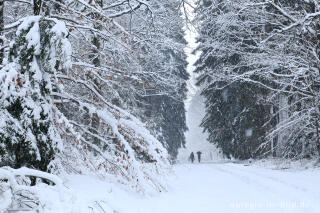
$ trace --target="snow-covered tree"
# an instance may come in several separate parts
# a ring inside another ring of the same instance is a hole
[[[1,119],[0,132],[0,140],[1,144],[0,151],[0,160],[2,165],[9,165],[15,168],[19,168],[23,166],[27,166],[45,171],[49,170],[48,166],[53,159],[58,147],[61,142],[55,121],[55,108],[51,97],[52,87],[51,78],[57,69],[68,69],[70,57],[69,51],[70,45],[66,39],[68,33],[63,23],[53,19],[47,20],[39,16],[32,16],[22,20],[18,28],[15,41],[11,44],[10,53],[8,62],[1,71],[0,98]]]
[[[163,76],[167,76],[170,81],[165,85],[155,82],[151,88],[145,94],[137,97],[142,101],[138,106],[143,112],[143,117],[155,131],[159,140],[164,144],[173,160],[176,158],[178,149],[184,146],[185,142],[184,132],[186,131],[186,123],[184,101],[186,97],[186,81],[188,78],[188,74],[186,71],[186,57],[184,51],[186,43],[184,39],[183,22],[179,8],[179,1],[162,1],[151,4],[158,9],[153,13],[156,19],[150,27],[149,31],[153,32],[148,37],[154,40],[160,51],[152,52],[143,56],[142,65],[144,69],[156,72]],[[158,29],[154,33],[152,28]],[[176,21],[172,23],[173,18]],[[153,45],[151,42],[149,45]]]
[[[245,44],[251,42],[250,38],[241,33],[241,21],[247,17],[241,17],[237,15],[241,2],[223,0],[219,1],[200,1],[197,10],[196,20],[199,26],[199,30],[198,41],[199,45],[198,50],[202,52],[196,63],[196,71],[200,74],[198,78],[198,84],[202,86],[202,94],[206,99],[206,114],[201,125],[209,134],[209,141],[217,145],[227,157],[234,157],[244,159],[259,156],[258,148],[264,140],[265,132],[264,125],[266,121],[266,107],[257,101],[263,97],[263,91],[252,84],[239,81],[232,81],[215,77],[223,74],[228,75],[226,69],[238,75],[250,69],[250,65],[235,66],[241,62],[241,61],[246,52],[250,53],[252,50],[246,49]],[[234,44],[243,46],[243,52],[233,51],[232,49]]]
[[[253,1],[201,1],[200,7],[206,8],[204,13],[199,13],[199,24],[206,27],[211,34],[202,34],[201,39],[202,61],[212,60],[213,68],[218,72],[213,72],[199,64],[198,69],[204,72],[204,80],[209,79],[209,82],[223,82],[219,85],[217,84],[211,89],[214,91],[226,88],[230,85],[243,82],[261,87],[266,92],[262,92],[257,101],[268,106],[266,111],[270,112],[267,116],[267,122],[263,125],[267,128],[266,143],[261,144],[260,148],[265,151],[273,152],[280,157],[304,157],[319,154],[318,125],[318,69],[318,31],[319,5],[317,1],[305,1],[301,0],[293,1],[276,1],[257,0]],[[232,63],[225,63],[227,59],[233,57],[238,58]],[[209,18],[202,22],[201,18],[209,15],[214,18]]]
[[[0,3],[0,46],[1,44],[0,49],[0,64],[2,64],[4,56],[4,40],[3,36],[4,28],[4,0],[1,0]]]
[[[59,21],[66,26],[65,36],[71,44],[67,49],[72,50],[69,54],[69,69],[62,69],[63,63],[60,59],[53,63],[51,69],[39,62],[39,69],[48,73],[47,83],[51,85],[51,89],[45,97],[54,114],[54,125],[57,135],[61,140],[61,148],[53,155],[54,160],[50,164],[51,171],[55,173],[93,173],[103,176],[113,174],[122,182],[128,184],[141,192],[150,189],[163,190],[163,186],[159,178],[152,173],[165,174],[168,167],[168,157],[167,152],[156,138],[162,134],[159,129],[152,128],[148,123],[142,123],[138,118],[146,121],[144,114],[147,110],[145,98],[151,96],[164,96],[179,103],[178,109],[180,116],[181,129],[177,127],[177,132],[183,133],[184,115],[183,97],[185,93],[185,57],[183,51],[185,44],[183,40],[179,39],[183,37],[182,24],[177,1],[163,3],[156,1],[120,1],[106,0],[100,1],[84,0],[69,0],[65,1],[55,0],[46,1],[36,0],[31,2],[27,1],[9,1],[5,6],[5,22],[4,31],[6,46],[12,40],[19,40],[14,31],[24,20],[24,16],[39,15],[40,38],[40,49],[52,47],[41,30],[42,22]],[[11,56],[15,51],[5,48],[5,55]],[[55,57],[66,56],[66,53],[55,51]],[[180,133],[180,139],[179,143],[183,143],[183,138]],[[176,32],[174,36],[168,37],[172,32]],[[22,56],[21,52],[17,52],[17,57]],[[41,60],[42,52],[36,59]],[[53,26],[47,24],[48,29]]]

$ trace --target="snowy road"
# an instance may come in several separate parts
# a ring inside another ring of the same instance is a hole
[[[251,212],[266,212],[270,213],[283,212],[320,213],[320,171],[303,171],[287,172],[229,163],[227,164],[211,164],[181,165],[176,167],[177,178],[172,184],[172,191],[157,198],[150,199],[148,203],[153,205],[146,205],[149,209],[145,208],[142,212],[149,213],[169,213],[173,212],[194,213],[212,213]]]
[[[89,183],[90,187],[83,187],[83,190],[77,183],[71,188],[77,188],[79,194],[87,194],[86,200],[81,201],[83,204],[90,200],[92,201],[103,195],[99,200],[105,200],[106,204],[110,205],[120,213],[240,213],[244,212],[275,213],[320,213],[320,170],[286,171],[267,169],[255,166],[246,166],[242,164],[222,163],[212,163],[210,164],[187,164],[175,166],[175,177],[171,179],[168,192],[147,198],[133,194],[125,194],[121,191],[114,189],[112,193],[105,197],[105,191],[100,183],[95,182]]]

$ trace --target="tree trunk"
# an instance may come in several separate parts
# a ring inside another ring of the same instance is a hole
[[[284,125],[283,124],[289,117],[288,108],[287,110],[288,104],[288,98],[284,95],[280,94],[279,99],[279,121],[278,128],[282,128],[281,127],[280,125]],[[287,142],[289,133],[288,130],[281,130],[278,135],[277,148],[277,156],[279,157],[283,157],[286,143]]]
[[[42,0],[33,0],[34,10],[34,15],[39,15],[41,10]]]
[[[101,64],[99,55],[99,51],[101,44],[99,39],[100,39],[98,35],[94,35],[92,42],[92,44],[97,48],[93,50],[93,53],[94,57],[93,62],[94,66],[99,67]],[[94,13],[93,16],[94,19],[101,19],[99,13]],[[99,24],[98,24],[94,27],[97,28],[98,30],[102,30],[102,26]],[[103,8],[103,4],[102,0],[101,1],[97,1],[99,6],[102,8]]]
[[[0,0],[0,64],[4,63],[3,62],[4,54],[4,38],[3,40],[4,32],[4,0]]]

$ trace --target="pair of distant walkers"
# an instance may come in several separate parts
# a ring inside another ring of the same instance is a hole
[[[189,158],[193,164],[195,157],[193,152],[192,151]],[[199,151],[196,153],[198,157],[198,161],[200,164],[201,160],[201,156],[202,152]]]

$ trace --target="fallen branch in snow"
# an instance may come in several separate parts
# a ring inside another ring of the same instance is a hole
[[[41,203],[39,199],[37,188],[36,186],[32,186],[30,178],[39,178],[45,180],[54,184],[57,189],[60,196],[60,200],[63,200],[62,193],[62,180],[56,176],[51,174],[28,168],[24,167],[19,169],[13,169],[9,167],[2,167],[0,170],[0,212],[13,211],[22,211],[39,210],[41,207]]]

